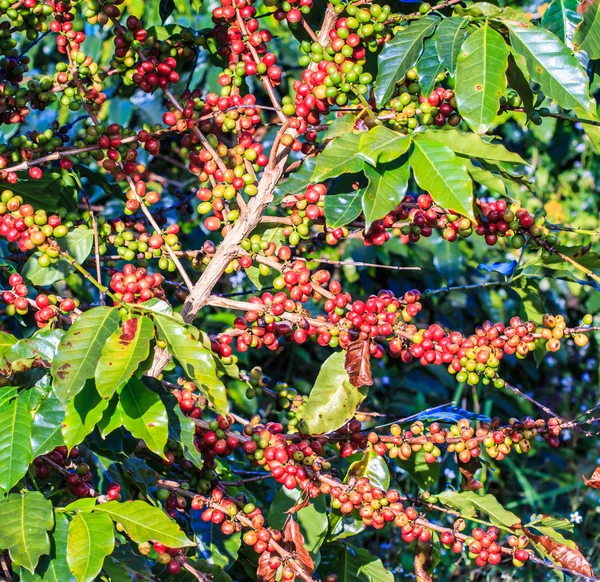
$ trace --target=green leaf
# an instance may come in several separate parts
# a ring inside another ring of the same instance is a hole
[[[472,501],[466,497],[459,491],[449,489],[444,491],[437,495],[440,502],[445,506],[459,511],[465,517],[473,517],[476,513],[476,508]]]
[[[434,201],[442,207],[459,213],[474,220],[472,206],[473,202],[472,187],[472,181],[462,160],[459,159],[449,147],[429,140],[416,140],[414,144],[414,148],[410,156],[410,162],[416,181],[420,187],[430,193]]]
[[[438,26],[435,33],[434,40],[439,58],[448,71],[453,77],[456,67],[456,61],[461,47],[467,32],[466,25],[469,19],[461,17],[452,17],[443,19]]]
[[[508,66],[506,74],[509,86],[516,91],[521,99],[523,107],[525,113],[529,116],[533,110],[535,100],[535,96],[530,85],[529,75],[527,72],[527,67],[525,57],[516,53],[513,48],[508,58]]]
[[[92,432],[94,428],[101,418],[105,409],[107,408],[109,401],[100,396],[94,384],[93,380],[87,380],[82,390],[69,400],[66,408],[65,415],[62,425],[62,434],[64,442],[69,450],[74,446],[82,443],[85,437]]]
[[[55,358],[52,363],[51,374],[53,378],[53,389],[63,406],[76,394],[81,390],[86,380],[93,377],[103,346],[112,333],[116,330],[120,320],[118,309],[109,307],[96,307],[80,315],[68,331],[62,338]]]
[[[498,112],[500,98],[504,95],[507,86],[506,73],[508,62],[509,48],[500,34],[493,29],[486,22],[473,33],[469,35],[463,44],[457,60],[455,94],[459,113],[474,132],[482,134],[487,132],[494,121]]]
[[[203,457],[194,444],[196,424],[189,417],[184,415],[176,401],[172,407],[167,407],[169,418],[169,426],[170,438],[180,443],[183,449],[184,457],[194,464],[199,468],[202,468],[204,463]]]
[[[495,496],[490,494],[480,495],[471,491],[467,491],[460,494],[467,499],[479,510],[487,514],[493,524],[509,528],[522,528],[520,517],[505,509],[498,501]]]
[[[366,395],[366,390],[357,388],[350,383],[348,375],[345,369],[345,352],[336,352],[327,359],[321,368],[307,401],[300,414],[300,420],[303,432],[307,434],[318,434],[330,432],[340,427],[352,417],[356,411],[358,406],[364,399]]]
[[[541,291],[537,282],[533,279],[525,277],[520,277],[515,280],[511,286],[513,290],[519,297],[521,301],[521,305],[525,313],[527,319],[532,321],[540,325],[542,322],[543,316],[546,312],[545,306],[544,295]]]
[[[61,426],[65,416],[65,413],[62,405],[52,390],[42,402],[35,413],[32,427],[31,438],[32,458],[48,453],[58,446],[64,445],[64,440],[62,436]]]
[[[335,229],[347,225],[358,217],[362,211],[362,200],[365,190],[364,188],[349,193],[339,194],[329,194],[325,197],[324,208],[324,213],[326,220],[328,226]]]
[[[475,165],[469,160],[465,160],[465,164],[468,172],[472,179],[492,191],[494,191],[506,196],[506,187],[504,181],[500,177],[485,169]]]
[[[330,140],[344,135],[349,132],[353,132],[356,119],[356,114],[347,114],[336,118],[332,121],[323,137],[323,140]]]
[[[587,76],[580,64],[572,53],[553,33],[536,26],[527,26],[514,22],[504,22],[510,32],[511,44],[515,50],[525,58],[530,76],[536,82],[540,84],[545,95],[549,98],[554,100],[562,107],[566,109],[575,109],[580,107],[586,110],[592,109]]]
[[[217,376],[215,360],[211,352],[198,341],[187,328],[170,318],[156,314],[154,318],[159,336],[167,342],[169,353],[173,355],[182,367],[187,375],[197,383],[198,387],[207,397],[209,401],[220,414],[227,414],[229,410],[225,386]]]
[[[32,418],[24,400],[16,399],[0,408],[0,491],[5,494],[25,475],[32,459],[31,439],[32,425]]]
[[[24,265],[21,273],[24,278],[28,280],[31,284],[39,286],[48,286],[66,278],[69,274],[73,272],[74,268],[64,257],[60,257],[58,262],[54,263],[47,267],[40,266],[38,259],[42,256],[42,252],[36,251],[28,259]]]
[[[5,353],[3,358],[5,363],[10,366],[12,373],[29,369],[36,360],[41,361],[49,365],[53,360],[56,351],[61,339],[65,332],[62,330],[54,330],[46,328],[34,333],[31,337],[22,339],[12,346]]]
[[[430,37],[424,41],[423,52],[417,64],[417,68],[419,76],[419,82],[422,94],[427,97],[433,92],[438,74],[443,70],[443,65],[438,54],[434,38]]]
[[[33,205],[35,209],[45,209],[48,213],[57,212],[60,208],[64,208],[68,211],[77,211],[77,185],[73,176],[66,172],[50,170],[44,172],[40,180],[28,179],[19,179],[16,183],[10,185],[10,190],[19,195],[22,196],[24,203]]]
[[[406,156],[400,160],[380,165],[376,168],[365,165],[365,175],[369,179],[369,183],[363,195],[362,204],[367,228],[369,228],[373,221],[382,218],[400,204],[406,192],[410,175],[410,167]]]
[[[316,157],[312,156],[305,159],[299,170],[291,174],[289,178],[284,182],[278,184],[274,191],[273,204],[279,204],[285,196],[296,194],[304,190],[313,182],[312,179],[316,165]]]
[[[51,556],[41,558],[39,569],[42,571],[42,580],[45,582],[75,582],[75,578],[71,574],[67,560],[67,547],[69,520],[65,515],[55,514],[55,526],[51,538]]]
[[[393,39],[385,44],[383,49],[378,58],[378,73],[376,78],[375,97],[378,106],[383,106],[392,96],[396,85],[417,62],[422,51],[424,40],[432,35],[439,20],[437,16],[429,15],[413,22],[407,27],[397,32]]]
[[[359,153],[360,157],[374,167],[381,163],[386,163],[396,159],[408,151],[411,143],[410,137],[382,126],[378,125],[373,128],[369,131],[363,133],[360,139],[360,149]]]
[[[431,488],[438,481],[441,467],[440,462],[427,463],[424,457],[425,451],[422,449],[412,454],[407,461],[398,461],[400,467],[408,472],[417,485],[424,490]]]
[[[211,521],[205,522],[201,519],[202,511],[192,511],[192,529],[195,535],[198,556],[209,563],[217,565],[224,569],[228,569],[236,560],[239,554],[241,543],[241,532],[235,532],[231,536],[223,534],[220,525],[215,524]]]
[[[513,165],[518,167],[527,166],[527,162],[518,154],[508,151],[502,144],[485,141],[481,136],[471,132],[464,132],[457,129],[450,129],[446,131],[438,131],[430,129],[413,133],[413,139],[432,141],[448,146],[456,155],[467,158],[473,158],[483,160],[489,163],[503,163]]]
[[[343,482],[347,484],[351,478],[356,478],[367,477],[372,485],[380,488],[384,490],[388,490],[390,483],[390,474],[388,466],[384,459],[379,455],[370,446],[363,454],[355,453],[349,460],[358,459],[353,461],[345,475]],[[356,535],[365,529],[365,526],[357,511],[347,515],[342,514],[339,510],[334,510],[329,514],[330,528],[329,540],[333,541]]]
[[[71,256],[80,264],[84,262],[88,257],[94,244],[94,237],[92,229],[85,227],[79,227],[68,232],[66,236],[60,240],[61,246],[66,249]]]
[[[45,499],[42,493],[26,491],[22,494],[10,494],[6,501],[0,502],[0,518],[2,525],[0,529],[0,547],[9,550],[11,558],[18,565],[33,573],[41,555],[46,554],[50,551],[50,542],[47,532],[53,528],[54,518],[51,502]]]
[[[310,182],[321,182],[329,178],[335,177],[344,174],[358,173],[362,168],[363,164],[363,160],[360,153],[360,146],[361,134],[353,133],[348,133],[329,142],[322,152],[317,158],[315,170]]]
[[[2,331],[0,331],[0,356],[1,356],[14,345],[18,341],[16,337],[12,335]]]
[[[103,439],[106,438],[107,435],[123,425],[122,415],[120,407],[118,405],[118,395],[114,394],[107,407],[103,413],[102,417],[98,423],[98,428]]]
[[[104,193],[114,198],[124,198],[124,194],[122,190],[118,185],[119,184],[109,182],[107,178],[107,174],[103,174],[97,171],[92,170],[83,164],[75,164],[72,170],[76,171],[80,178],[84,178],[87,179],[88,183],[93,186],[97,186],[102,189]]]
[[[143,381],[133,377],[121,388],[119,403],[123,424],[136,438],[143,439],[149,449],[164,458],[164,450],[168,437],[168,421],[165,407],[158,395],[144,385]]]
[[[583,18],[576,28],[573,37],[573,49],[580,51],[585,51],[591,60],[595,60],[600,58],[600,10],[597,0],[584,2],[580,5],[582,10]],[[579,16],[579,12],[575,11],[575,15]]]
[[[149,354],[151,341],[154,335],[154,323],[146,316],[126,321],[122,328],[111,335],[102,349],[102,353],[95,371],[96,387],[102,398],[110,398],[115,391],[134,374],[141,362],[145,361]]]
[[[319,571],[324,579],[327,574],[334,572],[338,576],[338,582],[394,582],[394,577],[391,572],[384,567],[382,561],[368,550],[341,543],[329,543],[322,547]]]
[[[324,542],[328,532],[328,522],[325,498],[321,495],[315,499],[307,506],[294,513],[294,518],[298,523],[305,542],[304,547],[314,556]],[[270,506],[267,520],[270,526],[283,531],[286,519],[290,516],[288,512],[294,505],[300,501],[303,495],[299,489],[290,490],[282,486],[273,499]]]
[[[524,527],[549,527],[554,529],[558,529],[570,532],[574,532],[574,524],[566,518],[558,518],[542,514],[538,515],[533,515],[531,521],[527,523]]]
[[[579,5],[578,0],[552,0],[545,11],[541,21],[542,27],[548,30],[554,34],[569,47],[572,48],[572,39],[578,24],[582,21],[582,17],[577,10]]]
[[[113,523],[109,516],[101,513],[76,513],[70,524],[68,534],[67,559],[70,570],[78,582],[91,582],[95,580],[102,567],[105,557],[111,554],[114,548],[114,538]]]
[[[161,19],[161,24],[165,22],[173,12],[175,9],[175,4],[174,0],[160,0],[159,5],[159,15]]]
[[[367,477],[373,486],[383,489],[384,491],[388,489],[390,485],[390,473],[385,459],[374,451],[370,446],[358,461],[356,461],[349,467],[347,475],[344,481],[347,482],[349,477],[355,477],[359,479],[362,477]]]
[[[108,516],[114,521],[121,524],[130,538],[137,543],[153,540],[160,542],[169,547],[190,547],[195,545],[181,530],[177,524],[164,513],[160,507],[155,507],[140,500],[128,502],[108,501],[108,503],[100,504],[93,507],[94,514],[102,513]]]

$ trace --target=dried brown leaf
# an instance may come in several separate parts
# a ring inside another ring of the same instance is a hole
[[[263,552],[260,556],[258,561],[257,576],[257,582],[274,582],[276,578],[277,570],[272,568],[269,563],[271,558],[271,552]]]
[[[597,467],[590,479],[588,479],[584,476],[582,476],[584,481],[584,484],[595,489],[600,489],[600,467]]]
[[[563,567],[577,574],[590,577],[594,577],[592,569],[590,565],[586,559],[577,548],[572,548],[554,541],[547,535],[537,536],[528,531],[528,535],[532,541],[542,546],[552,560]]]
[[[307,495],[302,495],[294,505],[288,510],[284,513],[292,515],[301,510],[309,506],[310,504],[310,497]]]
[[[477,480],[474,476],[477,471],[481,468],[481,463],[478,458],[473,457],[467,462],[457,461],[462,477],[461,490],[466,491],[477,491],[483,487],[482,483]]]
[[[373,384],[371,372],[369,342],[364,340],[359,339],[352,342],[348,345],[345,362],[345,368],[349,376],[350,381],[355,387],[368,386]]]
[[[314,571],[314,562],[309,553],[305,547],[305,541],[297,522],[290,518],[287,522],[284,533],[284,539],[293,547],[293,551],[295,551],[297,558],[301,563],[310,576]]]
[[[416,547],[416,552],[414,558],[414,568],[417,582],[433,582],[430,573],[433,564],[432,555],[433,548],[431,542],[424,542],[418,539]]]

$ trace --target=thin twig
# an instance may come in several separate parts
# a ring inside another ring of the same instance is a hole
[[[102,283],[101,274],[101,266],[99,248],[98,227],[96,218],[94,212],[90,209],[90,214],[92,222],[94,237],[94,248],[96,267],[96,278],[98,282]],[[99,288],[99,305],[105,305],[104,292]]]

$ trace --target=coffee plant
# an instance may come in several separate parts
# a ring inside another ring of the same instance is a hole
[[[600,4],[598,0],[534,2],[444,0],[439,3],[364,0],[0,0],[0,579],[6,582],[240,581],[373,582],[452,580],[594,580],[600,532],[599,365],[600,256],[594,247],[600,234],[598,193],[600,172]]]

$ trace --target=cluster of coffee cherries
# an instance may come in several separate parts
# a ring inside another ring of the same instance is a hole
[[[57,147],[63,146],[63,144],[69,141],[68,130],[66,127],[61,127],[57,122],[53,122],[52,127],[43,132],[39,132],[35,130],[28,131],[25,135],[15,135],[6,143],[0,145],[0,170],[5,168],[9,163],[18,164],[22,162],[30,162],[41,155],[55,151]],[[42,177],[42,169],[37,166],[30,166],[28,171],[30,179],[38,179]],[[16,175],[15,173],[8,171],[5,177],[8,182],[13,181],[11,175]],[[38,85],[36,80],[30,83]],[[44,83],[43,79],[40,83]]]
[[[114,54],[116,58],[125,60],[131,48],[138,50],[142,49],[148,37],[148,32],[143,26],[142,21],[131,14],[126,21],[126,29],[119,27],[114,27],[114,38],[115,52]],[[133,62],[126,63],[126,65],[133,66]]]
[[[154,560],[159,564],[164,565],[169,575],[174,576],[180,574],[182,570],[182,566],[186,561],[185,549],[181,548],[171,548],[159,542],[153,542],[152,544],[148,542],[143,542],[138,545],[138,552],[142,555]]]
[[[250,76],[257,74],[261,76],[264,83],[275,86],[281,82],[282,70],[276,63],[276,55],[267,52],[266,43],[270,41],[272,36],[268,30],[259,30],[259,21],[255,18],[256,9],[251,2],[245,2],[245,6],[237,7],[229,0],[222,0],[221,5],[213,10],[213,20],[217,25],[214,31],[217,41],[225,39],[227,50],[223,51],[223,56],[228,56],[230,63],[235,63],[239,59],[242,64],[231,71],[241,80],[236,84],[241,84],[242,74]],[[229,83],[224,83],[225,79],[219,79],[223,88],[229,87]],[[248,39],[244,42],[242,31],[245,27]],[[243,26],[236,20],[238,15],[243,22]],[[229,94],[231,89],[224,93]],[[238,69],[240,73],[236,75]]]
[[[92,479],[90,468],[86,463],[81,462],[72,470],[66,468],[74,464],[73,462],[78,460],[79,456],[79,449],[75,447],[69,451],[66,446],[59,446],[45,456],[34,459],[33,464],[37,477],[42,480],[47,480],[55,472],[61,478],[65,478],[69,491],[74,497],[81,498],[86,497],[90,495],[90,488],[89,484]],[[61,471],[55,470],[52,465],[46,462],[45,458],[62,468],[69,471],[68,476]]]
[[[150,58],[141,62],[136,68],[136,72],[133,76],[133,82],[146,93],[151,93],[157,88],[164,89],[168,89],[171,84],[176,83],[179,79],[179,74],[175,69],[177,64],[175,59],[171,57],[167,57],[161,61],[154,57]]]
[[[108,124],[100,123],[94,125],[90,125],[79,135],[75,145],[80,148],[98,144],[99,149],[92,151],[89,155],[107,171],[111,173],[115,179],[121,181],[125,180],[126,176],[130,176],[136,185],[137,194],[137,183],[141,178],[144,168],[137,163],[137,149],[139,145],[138,140],[133,139],[136,135],[136,131],[124,127],[116,123]],[[126,205],[126,212],[133,213],[139,208],[139,204],[133,196],[129,195]],[[139,193],[142,198],[145,194],[145,184],[143,184],[143,191]],[[161,198],[157,197],[154,201],[148,200],[149,204],[157,202]]]
[[[165,254],[165,244],[179,250],[181,244],[178,237],[181,228],[176,224],[170,224],[162,234],[150,234],[146,229],[146,225],[142,220],[127,218],[123,220],[115,219],[107,222],[100,215],[98,219],[99,227],[99,233],[102,238],[100,243],[106,250],[106,242],[113,244],[119,256],[126,261],[132,261],[136,259],[141,262],[154,258],[158,258],[158,269],[172,272],[176,270],[176,266],[172,259]]]
[[[123,303],[142,303],[154,297],[161,299],[165,299],[165,294],[161,285],[163,281],[162,275],[158,273],[152,274],[148,274],[145,268],[137,267],[134,264],[128,263],[123,266],[122,271],[113,272],[109,286],[119,301]]]
[[[396,424],[390,427],[391,437],[381,437],[374,433],[369,433],[368,438],[377,453],[406,461],[414,454],[422,450],[425,462],[430,463],[436,462],[442,453],[440,447],[444,447],[448,452],[456,454],[460,462],[465,463],[480,456],[483,450],[492,459],[500,461],[513,451],[519,454],[528,452],[531,447],[531,441],[537,436],[541,436],[553,447],[559,446],[559,436],[562,429],[559,419],[553,418],[547,420],[525,417],[520,420],[512,418],[507,425],[501,425],[499,419],[495,418],[490,422],[482,422],[478,428],[473,427],[469,419],[464,418],[444,429],[438,422],[432,422],[427,428],[422,421],[417,421],[404,431]]]
[[[52,15],[53,9],[51,5],[38,0],[23,0],[23,2],[9,2],[3,3],[0,7],[0,15],[7,18],[1,25],[6,25],[6,28],[2,27],[2,32],[8,32],[0,36],[0,50],[4,50],[16,46],[15,36],[15,31],[23,32],[29,41],[33,41],[37,39],[40,33],[46,32],[48,27],[46,21],[48,17]],[[10,40],[14,42],[6,42]]]
[[[289,423],[288,426],[291,431],[297,422],[296,415],[297,411],[301,408],[304,402],[304,398],[298,394],[298,391],[284,382],[278,382],[273,385],[271,378],[265,375],[261,367],[257,366],[248,372],[244,370],[240,371],[240,377],[248,383],[248,387],[246,391],[246,398],[251,399],[261,397],[266,389],[274,392],[270,395],[274,398],[277,410],[282,410],[287,411]]]
[[[9,315],[14,315],[17,313],[20,315],[25,315],[29,309],[29,303],[26,297],[28,293],[27,285],[25,285],[21,276],[17,272],[10,275],[8,282],[12,290],[4,290],[1,296],[3,301],[6,305],[6,313]]]
[[[390,123],[394,128],[403,133],[411,133],[418,127],[424,125],[432,125],[440,127],[446,124],[455,127],[460,123],[461,117],[456,111],[456,99],[452,90],[438,87],[428,96],[423,95],[417,71],[413,69],[407,73],[405,81],[399,87],[399,95],[393,98],[389,104],[397,111],[395,117]]]
[[[238,437],[232,433],[228,432],[231,425],[231,419],[218,415],[216,419],[209,422],[206,429],[199,426],[196,427],[196,435],[194,441],[196,447],[204,456],[205,462],[209,463],[216,457],[226,457],[232,454],[233,452],[240,444]]]
[[[294,195],[295,201],[286,208],[287,213],[292,224],[284,227],[282,234],[287,237],[290,245],[295,246],[299,244],[301,240],[309,239],[310,235],[310,229],[314,221],[324,216],[324,199],[327,189],[325,185],[321,184],[314,184],[307,187],[305,191],[299,193]],[[334,237],[335,241],[327,240],[334,245],[338,239]]]
[[[175,388],[172,392],[179,404],[181,410],[185,415],[195,419],[201,418],[206,404],[204,397],[200,397],[197,392],[197,387],[195,383],[179,377],[178,383],[181,388]]]
[[[302,20],[303,16],[308,14],[313,6],[313,0],[284,0],[283,2],[279,0],[267,0],[264,5],[274,10],[273,16],[278,21],[286,20],[291,25],[296,25]]]
[[[16,195],[10,190],[4,190],[0,196],[0,236],[6,238],[9,243],[13,243],[22,252],[27,252],[37,248],[41,253],[38,259],[40,266],[45,267],[58,261],[60,254],[60,250],[56,244],[56,239],[62,238],[75,226],[74,221],[79,217],[74,213],[68,213],[63,208],[56,214],[47,215],[46,210],[35,210],[31,204],[26,204],[21,196]],[[80,224],[78,228],[87,229],[87,224]]]
[[[35,299],[35,304],[38,310],[34,316],[39,328],[44,327],[54,320],[58,314],[67,315],[75,310],[79,305],[79,298],[65,298],[61,300],[55,295],[39,294]]]

